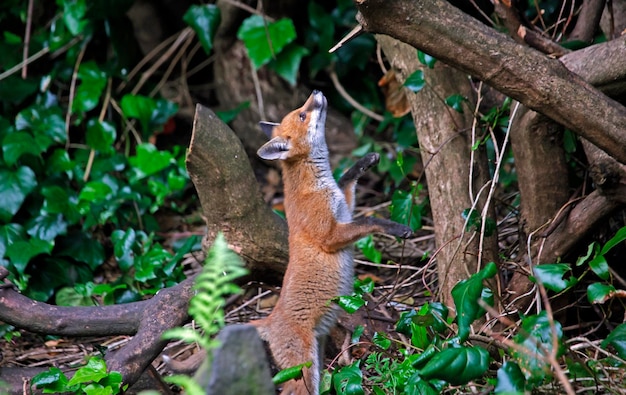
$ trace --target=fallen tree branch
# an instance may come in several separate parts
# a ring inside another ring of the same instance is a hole
[[[119,305],[91,307],[76,307],[56,306],[32,300],[22,295],[12,288],[6,287],[0,288],[0,321],[31,332],[59,336],[75,336],[134,335],[132,339],[120,349],[105,356],[108,368],[120,372],[124,378],[124,382],[131,385],[136,382],[146,368],[163,349],[168,342],[161,339],[161,335],[165,330],[183,325],[188,319],[188,303],[194,292],[193,288],[194,276],[173,287],[162,290],[149,300]],[[21,382],[21,377],[31,378],[30,372],[4,369],[0,371],[0,381],[4,380],[12,383]],[[9,374],[19,376],[19,379],[5,377]]]
[[[503,93],[558,122],[587,139],[622,163],[626,162],[626,108],[606,96],[566,68],[559,60],[551,59],[532,49],[514,42],[506,36],[466,15],[444,0],[415,1],[411,0],[400,0],[392,2],[380,0],[360,0],[355,3],[359,12],[358,19],[367,31],[391,36],[425,52],[450,65],[481,79]]]

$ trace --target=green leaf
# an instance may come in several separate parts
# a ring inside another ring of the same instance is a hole
[[[103,359],[96,357],[91,357],[88,362],[87,365],[77,370],[72,378],[69,380],[68,385],[72,385],[76,384],[87,383],[92,381],[97,382],[103,378],[107,376],[106,365],[105,361]]]
[[[336,303],[347,312],[350,314],[352,314],[357,311],[360,307],[364,306],[366,302],[361,296],[353,296],[347,295],[345,296],[340,296],[333,298],[332,297],[332,301]]]
[[[290,380],[294,379],[298,379],[302,378],[302,370],[305,368],[311,368],[313,362],[309,361],[308,362],[287,368],[280,371],[272,378],[273,384],[278,385]]]
[[[612,295],[616,292],[616,288],[612,285],[608,284],[597,283],[593,283],[588,286],[587,291],[588,300],[593,304],[602,304],[612,297]]]
[[[579,257],[576,262],[576,267],[580,266],[586,262],[592,255],[597,249],[599,249],[597,242],[593,242],[588,245],[587,253],[584,255]]]
[[[146,96],[127,94],[121,98],[120,104],[123,113],[125,117],[138,119],[142,127],[144,135],[148,135],[153,132],[150,127],[150,123],[153,111],[157,108],[157,104],[155,100]]]
[[[448,97],[447,97],[445,101],[447,105],[454,109],[456,111],[460,113],[463,113],[463,108],[462,106],[463,102],[464,102],[468,100],[463,96],[459,94],[454,94]]]
[[[558,264],[544,264],[535,266],[533,270],[535,277],[531,277],[531,280],[539,279],[547,289],[556,292],[560,292],[576,284],[578,281],[576,277],[570,276],[566,279],[563,278],[569,271],[571,274],[571,268],[570,264],[560,263]]]
[[[211,52],[216,31],[221,21],[221,16],[220,9],[214,4],[207,4],[205,5],[191,5],[183,17],[183,19],[195,32],[207,56]]]
[[[54,243],[35,238],[31,238],[27,240],[20,240],[8,245],[6,249],[6,255],[14,266],[15,266],[19,273],[24,273],[26,267],[32,258],[41,254],[49,254],[52,250]]]
[[[78,78],[82,81],[76,90],[72,110],[79,113],[90,111],[96,107],[107,83],[107,73],[101,70],[95,61],[88,61],[81,64],[78,71]]]
[[[309,50],[297,44],[291,43],[284,48],[276,57],[276,58],[269,63],[268,67],[273,70],[293,87],[296,85],[301,62],[303,57],[309,54]]]
[[[392,196],[390,210],[390,220],[407,225],[414,231],[420,229],[422,225],[421,220],[421,208],[414,202],[414,198],[421,188],[421,184],[413,187],[410,193],[400,189],[395,190]]]
[[[235,109],[220,111],[215,111],[216,116],[225,123],[229,123],[234,120],[239,113],[245,109],[249,108],[251,102],[247,101],[244,101],[234,108]]]
[[[44,241],[53,242],[56,237],[67,232],[67,223],[64,219],[62,214],[50,214],[43,212],[38,216],[30,219],[28,222],[27,233],[33,237]]]
[[[626,240],[626,226],[618,230],[614,236],[608,241],[605,243],[600,252],[600,255],[604,255],[607,253],[614,247],[623,241]]]
[[[408,76],[403,85],[412,91],[416,93],[422,90],[425,84],[424,74],[422,70],[417,70]]]
[[[0,206],[0,222],[8,222],[19,209],[24,201],[27,195],[34,189],[37,184],[35,173],[29,167],[23,166],[14,171],[6,169],[0,169],[0,200],[2,203]]]
[[[337,394],[342,395],[363,395],[365,394],[362,383],[363,379],[361,370],[358,363],[358,362],[351,365],[345,366],[333,375],[333,385]]]
[[[82,33],[88,21],[84,20],[87,8],[85,0],[62,0],[63,8],[62,17],[65,25],[72,35],[76,36]]]
[[[12,166],[25,154],[29,154],[38,157],[45,151],[51,142],[49,139],[47,144],[41,145],[30,133],[24,132],[15,132],[7,135],[2,141],[2,148],[4,160],[7,165]]]
[[[423,379],[417,371],[409,379],[406,384],[405,390],[402,394],[421,395],[437,395],[441,394],[441,391],[434,388],[428,381]],[[385,395],[385,392],[381,390],[381,394]]]
[[[114,230],[111,236],[111,240],[114,245],[114,255],[122,271],[126,272],[134,265],[134,253],[133,248],[135,244],[136,236],[135,229],[130,228],[125,231],[121,230]]]
[[[470,208],[468,208],[462,211],[462,217],[466,220],[466,224],[465,231],[471,231],[482,232],[482,217],[478,211]],[[485,227],[484,231],[486,237],[493,235],[497,227],[496,221],[492,218],[488,217],[485,220]]]
[[[461,281],[454,286],[451,292],[457,312],[458,336],[461,342],[467,340],[470,333],[470,325],[485,312],[480,306],[479,301],[483,293],[483,281],[493,277],[497,272],[497,267],[494,262],[490,262],[484,268],[467,279]]]
[[[133,183],[146,177],[155,174],[169,166],[173,159],[172,154],[167,151],[160,151],[153,145],[149,143],[140,144],[136,149],[136,155],[129,158],[129,162],[133,167],[134,173],[131,180]]]
[[[67,387],[68,379],[60,369],[56,367],[50,367],[48,370],[37,374],[31,380],[31,387],[34,386],[41,389],[43,388],[45,393],[61,393],[67,391]]]
[[[90,295],[86,295],[77,291],[76,287],[64,287],[57,291],[55,297],[55,303],[60,306],[92,306],[96,305],[96,304]]]
[[[92,202],[108,200],[113,197],[113,188],[107,183],[103,181],[98,180],[94,180],[87,183],[82,189],[78,197],[79,200],[88,202]]]
[[[610,275],[609,266],[607,261],[604,255],[598,255],[589,262],[589,266],[594,273],[604,280],[608,280]]]
[[[97,241],[92,239],[88,234],[81,231],[75,231],[57,240],[57,249],[54,250],[58,256],[63,256],[71,258],[79,262],[82,262],[87,264],[91,270],[94,270],[104,262],[105,254],[103,246]]]
[[[255,68],[257,69],[266,64],[280,53],[284,47],[296,38],[296,33],[295,28],[291,19],[284,18],[274,22],[267,22],[261,15],[252,15],[243,21],[237,33],[237,37],[244,41],[249,56]]]
[[[353,287],[354,289],[354,293],[357,295],[361,295],[373,292],[375,285],[373,279],[369,277],[367,277],[363,279],[355,279]]]
[[[423,52],[418,50],[417,52],[417,56],[419,61],[426,66],[431,69],[433,69],[437,59]]]
[[[601,344],[602,348],[607,349],[610,345],[614,348],[620,358],[626,359],[626,323],[622,323],[612,330],[607,337],[603,340]]]
[[[480,347],[458,347],[454,348],[447,348],[434,355],[420,371],[420,376],[427,380],[437,379],[444,380],[454,385],[461,385],[482,377],[487,371],[489,364],[489,355],[486,350]]]
[[[359,240],[354,245],[362,252],[365,257],[374,263],[380,263],[382,259],[382,252],[377,249],[373,241],[373,235],[369,235]]]
[[[92,118],[87,122],[86,143],[93,149],[105,153],[109,153],[114,151],[113,143],[115,142],[116,136],[116,129],[114,124],[104,121],[99,121],[98,119]]]
[[[543,311],[539,314],[525,317],[522,321],[521,329],[513,339],[516,344],[522,347],[511,350],[511,354],[518,364],[528,382],[532,385],[538,385],[542,383],[550,371],[550,365],[547,359],[547,355],[552,352],[553,348],[552,331],[550,322],[545,311]],[[557,321],[553,321],[557,343],[558,351],[556,356],[560,355],[560,351],[563,334],[561,324]]]
[[[60,106],[54,106],[49,108],[45,108],[37,106],[31,106],[20,112],[16,117],[15,122],[15,126],[17,130],[30,130],[37,143],[41,147],[49,147],[51,143],[50,139],[55,142],[60,144],[65,143],[67,138],[65,130],[65,120]]]
[[[385,336],[385,334],[379,332],[375,332],[374,337],[373,335],[372,341],[375,345],[383,349],[384,350],[388,350],[391,345],[391,340]]]
[[[497,370],[497,383],[495,389],[495,395],[514,395],[518,394],[521,395],[525,394],[525,378],[519,366],[516,362],[507,361]]]

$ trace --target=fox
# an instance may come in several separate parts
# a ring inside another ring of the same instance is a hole
[[[323,92],[315,90],[301,107],[287,114],[280,123],[261,122],[261,128],[271,139],[257,150],[259,158],[270,161],[280,160],[284,189],[284,207],[288,228],[289,259],[278,300],[273,310],[267,317],[251,322],[268,346],[277,366],[281,369],[311,362],[310,367],[303,368],[302,378],[285,382],[280,395],[315,395],[319,393],[320,375],[325,339],[336,322],[339,306],[330,300],[338,296],[351,294],[354,274],[353,242],[372,233],[384,233],[401,238],[408,238],[413,234],[410,227],[385,219],[372,217],[353,218],[356,185],[359,178],[380,160],[378,153],[370,153],[362,158],[337,181],[333,178],[325,136],[325,124],[328,104]]]

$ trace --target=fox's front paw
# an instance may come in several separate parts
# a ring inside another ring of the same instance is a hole
[[[367,154],[356,162],[355,166],[358,167],[361,171],[361,173],[364,173],[379,162],[381,156],[377,153],[373,152]]]
[[[395,224],[387,229],[387,233],[393,236],[398,237],[403,239],[407,239],[413,236],[413,232],[411,228],[408,226],[396,223]]]

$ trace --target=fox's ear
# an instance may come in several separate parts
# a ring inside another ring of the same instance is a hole
[[[280,124],[271,122],[262,121],[259,123],[262,130],[266,136],[270,139],[272,138],[273,129]]]
[[[288,141],[282,137],[276,137],[271,140],[258,149],[257,154],[260,158],[267,160],[276,160],[280,159],[285,160],[289,155],[290,145]]]

